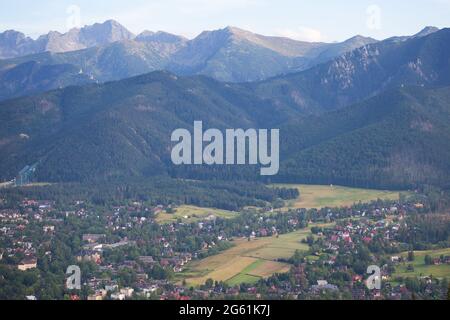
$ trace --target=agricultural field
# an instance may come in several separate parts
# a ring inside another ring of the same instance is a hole
[[[189,264],[187,269],[180,276],[187,281],[187,285],[196,286],[205,283],[206,280],[211,278],[216,281],[224,281],[231,285],[243,283],[254,283],[262,278],[266,278],[276,273],[281,273],[288,272],[290,268],[289,264],[278,262],[277,259],[287,259],[293,256],[296,250],[307,250],[308,246],[300,241],[306,239],[311,233],[309,228],[276,237],[259,238],[248,241],[248,239],[239,239],[234,241],[234,247],[218,254],[199,261],[195,261]]]
[[[208,208],[204,208],[193,206],[184,205],[177,208],[175,213],[171,214],[164,212],[159,213],[156,219],[157,222],[162,224],[175,222],[179,219],[186,223],[196,222],[204,219],[210,217],[222,218],[227,219],[235,217],[237,213],[230,211],[218,209]]]
[[[350,206],[361,201],[363,203],[378,199],[389,200],[398,200],[400,196],[400,191],[389,191],[365,189],[353,188],[337,186],[308,185],[278,184],[274,187],[298,188],[300,193],[300,197],[294,200],[288,201],[284,210],[299,208],[304,208],[308,209],[312,208],[337,207]]]
[[[445,278],[450,279],[450,265],[446,264],[436,265],[426,265],[424,259],[427,254],[433,258],[439,257],[442,255],[446,256],[450,256],[450,248],[443,249],[424,251],[414,251],[415,260],[412,262],[406,262],[396,267],[396,271],[392,278],[399,277],[412,277],[431,276],[438,278]],[[412,264],[414,268],[414,272],[409,272],[407,269],[408,264]],[[400,255],[406,258],[409,253],[405,252]]]

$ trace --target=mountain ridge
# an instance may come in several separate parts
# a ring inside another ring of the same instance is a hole
[[[137,36],[133,35],[117,22],[109,21],[104,23],[72,30],[65,34],[55,33],[40,38],[42,48],[49,46],[58,51],[68,50],[65,46],[73,46],[90,47],[79,50],[63,52],[44,52],[0,61],[0,100],[38,93],[70,85],[117,80],[157,70],[167,70],[180,75],[202,74],[222,81],[233,82],[244,82],[267,79],[279,75],[300,72],[326,62],[362,46],[378,43],[374,39],[356,36],[341,43],[311,43],[296,41],[288,38],[264,36],[234,27],[204,32],[197,37],[191,40],[161,31],[157,32],[145,31]],[[2,43],[20,43],[18,52],[22,52],[32,40],[19,33],[9,32],[0,43],[0,52],[2,52]],[[83,34],[97,34],[97,39],[93,41],[83,40],[81,45],[79,41]],[[38,67],[29,70],[28,74],[24,72],[29,61],[38,62]],[[59,73],[50,72],[56,68],[65,72]],[[111,29],[119,30],[115,36]],[[49,37],[57,40],[48,41]],[[95,46],[99,42],[104,44]]]
[[[300,108],[308,108],[309,103],[322,110],[333,110],[359,101],[378,94],[390,88],[412,85],[422,86],[444,86],[450,84],[450,62],[448,58],[450,51],[450,29],[446,28],[423,37],[414,37],[405,41],[393,42],[389,40],[374,43],[354,50],[323,64],[320,64],[305,71],[277,77],[256,83],[249,84],[260,96],[274,101],[274,103],[295,105]]]
[[[203,76],[179,77],[166,71],[161,71],[109,83],[67,88],[32,97],[20,98],[0,104],[0,118],[7,125],[0,129],[0,151],[8,156],[3,159],[0,169],[1,179],[8,179],[24,165],[39,161],[38,177],[40,181],[84,181],[161,175],[170,175],[177,178],[208,179],[212,176],[223,179],[259,179],[253,168],[173,167],[170,161],[170,132],[177,128],[191,128],[195,120],[202,119],[205,127],[220,128],[266,128],[279,127],[281,134],[281,161],[280,174],[271,181],[345,184],[355,186],[409,188],[424,183],[448,186],[450,182],[448,157],[450,136],[450,110],[447,102],[450,97],[450,86],[432,89],[419,86],[393,89],[348,107],[318,115],[306,115],[288,105],[281,107],[270,101],[257,97],[244,86],[224,84]]]

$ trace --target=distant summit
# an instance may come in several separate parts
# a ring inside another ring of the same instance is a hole
[[[27,37],[22,33],[14,30],[8,30],[0,34],[0,59],[8,58],[12,57],[25,55],[34,49],[33,48],[34,42],[31,38]]]
[[[119,23],[113,20],[109,20],[101,24],[95,24],[91,26],[87,26],[81,29],[79,33],[80,35],[80,41],[87,47],[102,45],[114,42],[133,39],[136,36]]]
[[[57,31],[51,31],[47,34],[41,36],[36,40],[27,37],[22,33],[12,30],[10,30],[0,33],[0,59],[4,59],[40,53],[47,51],[58,53],[80,50],[92,47],[105,45],[114,42],[134,39],[135,35],[129,31],[119,23],[113,20],[109,20],[103,23],[99,23],[81,28],[75,28],[70,30],[66,33],[61,33]]]
[[[97,23],[93,25],[84,27],[80,29],[76,28],[72,29],[66,33],[62,34],[58,32],[50,32],[49,34],[42,36],[37,40],[38,44],[38,51],[65,52],[79,50],[91,47],[100,46],[119,41],[131,40],[136,36],[114,20],[109,20],[101,24]]]
[[[439,28],[432,26],[427,26],[419,32],[411,36],[398,36],[392,37],[386,40],[395,41],[404,41],[413,38],[419,38],[427,36],[441,30]]]
[[[412,37],[423,37],[431,34],[436,32],[440,30],[439,28],[432,26],[428,26]]]

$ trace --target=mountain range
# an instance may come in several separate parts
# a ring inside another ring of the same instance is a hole
[[[244,82],[260,80],[283,74],[301,71],[334,58],[361,46],[377,42],[373,39],[357,36],[340,43],[312,43],[297,41],[288,38],[263,36],[233,27],[229,27],[214,31],[205,31],[192,40],[161,31],[157,32],[145,31],[136,36],[118,23],[111,20],[103,23],[72,30],[64,34],[57,32],[51,32],[34,40],[17,31],[10,30],[0,33],[0,100],[37,93],[70,85],[118,80],[157,70],[167,70],[180,75],[206,75],[221,81],[236,82]]]
[[[413,37],[405,41],[394,41],[390,39],[367,45],[340,56],[326,63],[321,64],[299,73],[295,73],[248,85],[256,90],[257,96],[273,100],[278,104],[286,104],[312,112],[331,110],[352,104],[367,98],[381,93],[391,88],[413,85],[418,86],[438,86],[450,84],[450,63],[449,59],[450,45],[450,29],[443,29],[423,37]]]
[[[0,69],[4,70],[14,60],[15,65],[0,75],[11,81],[31,73],[33,80],[16,84],[33,87],[36,92],[45,91],[55,85],[62,88],[0,102],[0,152],[3,156],[0,165],[0,180],[11,179],[24,165],[38,163],[37,177],[39,181],[85,181],[137,177],[169,176],[193,179],[258,179],[255,168],[209,167],[174,167],[170,160],[170,133],[177,128],[192,128],[194,120],[202,120],[207,128],[280,128],[281,142],[281,172],[270,181],[289,182],[328,183],[381,188],[411,188],[425,183],[450,187],[450,29],[427,28],[416,36],[390,38],[380,42],[354,37],[346,44],[309,44],[281,38],[265,37],[234,28],[227,28],[219,31],[205,32],[192,41],[162,32],[145,32],[132,39],[116,41],[106,45],[62,53],[45,53],[0,61]],[[242,75],[244,65],[253,68],[246,58],[255,57],[255,70],[262,71],[276,55],[296,60],[300,70],[253,82],[223,82],[210,77],[214,66],[223,71],[236,67]],[[169,69],[128,77],[141,72],[140,66],[143,61],[147,64]],[[306,67],[308,59],[324,59]],[[115,59],[117,51],[130,60]],[[48,82],[47,74],[54,74],[56,82]],[[87,65],[97,73],[87,72]],[[10,82],[1,80],[2,88]],[[112,78],[125,79],[107,82]]]
[[[234,82],[246,82],[264,80],[275,76],[302,71],[331,60],[353,50],[378,42],[374,39],[357,36],[340,43],[312,43],[297,41],[288,38],[263,36],[233,27],[229,27],[214,31],[205,31],[192,40],[161,31],[157,32],[145,31],[136,36],[118,23],[111,20],[103,23],[72,30],[64,34],[53,32],[33,40],[16,31],[6,31],[0,35],[0,61],[0,100],[38,93],[67,86],[118,80],[157,70],[167,70],[179,75],[205,75],[221,81]],[[439,29],[428,27],[412,38],[419,38],[437,31]],[[402,42],[412,37],[389,38],[389,42]]]

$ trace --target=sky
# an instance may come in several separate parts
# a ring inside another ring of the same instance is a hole
[[[298,40],[331,42],[344,40],[358,34],[380,39],[396,35],[410,35],[416,33],[426,26],[450,27],[450,0],[317,0],[313,1],[309,0],[128,0],[124,1],[114,0],[21,0],[9,1],[1,0],[0,5],[0,31],[14,29],[34,38],[51,30],[65,32],[69,29],[112,19],[116,20],[136,34],[146,30],[156,31],[161,30],[192,38],[205,30],[214,30],[229,26],[234,26],[265,35],[287,36]]]

